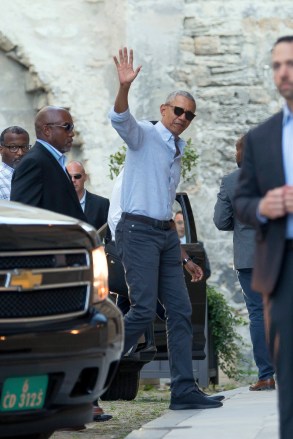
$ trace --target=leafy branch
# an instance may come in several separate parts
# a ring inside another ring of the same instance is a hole
[[[195,177],[195,172],[193,172],[194,169],[197,165],[197,163],[199,156],[196,152],[196,151],[191,139],[190,137],[187,141],[182,158],[181,165],[181,174],[183,182],[188,182]]]
[[[119,150],[115,153],[110,155],[109,158],[110,178],[112,180],[117,176],[118,176],[124,164],[126,155],[126,151],[127,149],[125,145],[122,145]]]

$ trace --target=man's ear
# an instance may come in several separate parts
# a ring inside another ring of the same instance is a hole
[[[160,112],[163,117],[165,114],[166,109],[166,105],[165,104],[161,104],[160,108]]]
[[[49,125],[43,125],[41,128],[41,130],[43,134],[46,138],[50,138],[51,134],[51,130],[52,131]]]

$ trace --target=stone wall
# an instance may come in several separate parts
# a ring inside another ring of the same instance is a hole
[[[213,209],[222,175],[229,172],[235,168],[234,156],[235,142],[240,135],[278,110],[281,104],[272,82],[270,66],[270,51],[273,43],[280,35],[293,34],[293,4],[287,1],[279,3],[275,1],[253,2],[243,0],[239,2],[233,1],[187,1],[184,10],[184,29],[180,42],[181,66],[176,71],[176,80],[181,87],[187,85],[197,98],[198,116],[191,132],[201,156],[196,184],[186,189],[192,193],[192,199],[200,236],[206,245],[213,271],[211,282],[221,287],[226,294],[237,302],[241,299],[238,284],[231,270],[232,264],[232,232],[218,232],[212,222]]]
[[[291,0],[263,0],[256,2],[245,0],[57,0],[15,0],[9,3],[0,0],[0,45],[4,58],[8,56],[21,66],[13,93],[4,94],[0,112],[1,130],[9,121],[2,111],[5,106],[16,110],[15,92],[28,93],[31,100],[26,104],[32,108],[23,122],[29,124],[28,117],[45,103],[64,106],[70,109],[74,118],[77,134],[72,156],[85,162],[93,191],[109,197],[113,183],[108,178],[108,156],[122,143],[109,124],[107,114],[117,89],[117,80],[112,57],[123,44],[135,49],[135,65],[142,63],[143,69],[133,87],[130,101],[133,112],[140,118],[159,119],[159,105],[170,91],[181,87],[193,93],[197,101],[197,118],[185,136],[192,138],[200,156],[196,180],[180,188],[190,193],[200,239],[204,241],[210,258],[213,273],[211,281],[237,302],[241,299],[232,268],[232,253],[231,234],[217,231],[212,223],[213,209],[222,175],[234,169],[234,144],[239,135],[277,110],[281,105],[272,83],[269,63],[271,46],[278,36],[293,33],[293,4]],[[4,69],[18,69],[9,63]],[[19,80],[25,74],[26,80]]]

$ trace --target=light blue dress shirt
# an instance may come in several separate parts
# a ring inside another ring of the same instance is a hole
[[[81,207],[84,213],[85,209],[86,195],[86,191],[85,189],[82,197],[80,200],[79,199]]]
[[[0,166],[0,199],[5,199],[9,200],[10,199],[11,185],[11,181],[14,170],[14,169],[6,164],[6,163],[2,162]]]
[[[37,142],[41,143],[53,156],[58,162],[63,169],[67,176],[66,167],[66,157],[59,151],[54,147],[48,143],[42,140],[38,139],[37,138]]]
[[[170,220],[172,217],[172,208],[176,195],[176,190],[180,180],[181,164],[181,159],[186,142],[179,138],[177,142],[180,154],[175,158],[176,150],[173,134],[160,122],[154,125],[150,122],[146,121],[138,121],[131,115],[129,109],[122,113],[116,113],[113,107],[109,114],[112,124],[120,136],[128,146],[126,156],[121,196],[121,205],[122,211],[135,214],[143,215],[160,220]]]
[[[285,180],[287,185],[293,186],[293,114],[286,104],[283,111],[284,115],[283,117],[282,140],[283,162],[284,166]],[[287,220],[286,233],[286,239],[293,239],[293,214],[288,214]]]

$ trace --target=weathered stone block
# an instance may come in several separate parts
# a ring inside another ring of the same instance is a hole
[[[197,55],[216,55],[220,53],[222,53],[220,39],[218,36],[204,36],[200,37],[195,37],[194,40],[194,53]]]
[[[180,49],[183,51],[192,52],[193,54],[194,50],[194,39],[190,37],[184,36],[180,39]]]

